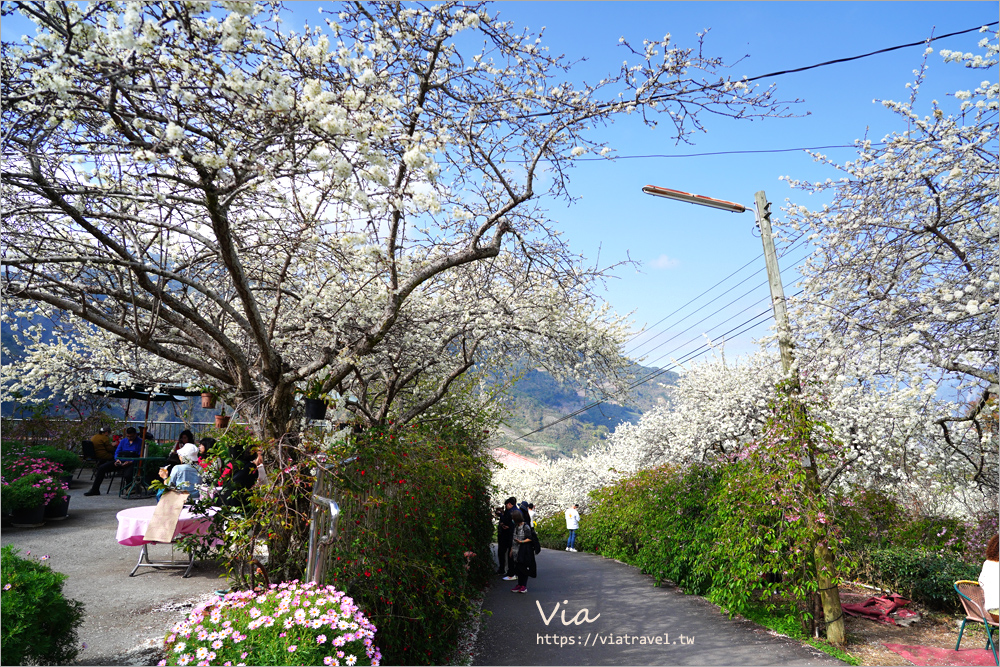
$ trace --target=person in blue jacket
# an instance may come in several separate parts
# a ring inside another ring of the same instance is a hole
[[[104,463],[97,467],[94,481],[91,489],[83,495],[88,496],[100,495],[99,487],[108,472],[115,469],[123,469],[126,481],[131,479],[134,469],[134,461],[123,460],[123,458],[137,458],[141,456],[142,448],[142,441],[135,428],[131,427],[126,429],[126,436],[120,439],[114,455],[114,460]]]

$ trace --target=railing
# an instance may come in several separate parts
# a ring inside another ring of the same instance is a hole
[[[137,429],[147,426],[150,434],[159,442],[176,442],[181,431],[188,429],[194,433],[196,441],[207,435],[207,431],[215,426],[214,422],[187,422],[173,421],[145,422],[141,420],[132,420],[125,422],[122,428],[133,427]]]
[[[140,420],[131,420],[120,423],[116,430],[121,435],[127,427],[133,427],[139,429],[146,425],[150,433],[158,442],[176,442],[181,431],[188,429],[194,433],[196,441],[208,434],[207,432],[215,426],[214,422],[153,421],[147,422]],[[54,439],[59,440],[59,437],[34,434],[30,439],[32,443],[41,443],[48,442]],[[12,418],[8,419],[4,418],[5,422],[17,423],[25,420]],[[79,448],[79,442],[68,443],[74,450]],[[86,438],[94,434],[86,434]]]
[[[339,505],[329,496],[333,490],[332,475],[325,467],[321,466],[318,469],[311,502],[310,531],[306,572],[306,581],[324,583],[329,560],[328,552],[338,535],[338,523],[340,515]]]

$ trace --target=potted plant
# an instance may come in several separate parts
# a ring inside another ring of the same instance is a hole
[[[3,484],[0,491],[0,500],[5,510],[10,512],[10,517],[14,526],[23,527],[36,527],[44,524],[44,507],[45,495],[42,489],[30,483],[29,477],[23,477],[8,484]]]
[[[223,429],[227,428],[229,424],[231,417],[226,414],[224,405],[220,410],[219,414],[215,415],[215,424],[216,428]]]
[[[327,405],[325,399],[326,395],[322,388],[327,377],[317,377],[307,382],[306,389],[304,393],[305,409],[306,418],[312,420],[324,420],[327,409]]]
[[[217,400],[217,392],[212,388],[207,386],[203,386],[201,396],[201,405],[203,409],[211,409],[215,408]]]
[[[58,464],[62,470],[60,477],[68,483],[72,480],[73,472],[82,465],[82,461],[79,455],[75,452],[57,447],[47,446],[49,447],[42,447],[32,450],[31,453]]]
[[[2,472],[5,479],[12,481],[29,474],[64,475],[62,466],[56,462],[40,456],[35,452],[31,453],[24,453],[18,456],[5,457],[3,461]]]

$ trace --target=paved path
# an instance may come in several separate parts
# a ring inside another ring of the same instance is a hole
[[[155,499],[129,500],[117,498],[118,481],[114,482],[111,495],[104,495],[108,482],[102,485],[100,496],[87,497],[82,494],[90,488],[89,469],[71,483],[69,517],[63,521],[48,522],[41,528],[16,528],[6,525],[2,528],[2,545],[12,544],[24,554],[29,550],[32,557],[47,555],[52,569],[69,575],[63,588],[67,597],[77,599],[85,604],[84,622],[78,633],[79,640],[88,646],[78,656],[77,665],[155,665],[157,658],[155,651],[170,628],[185,616],[195,603],[215,590],[227,586],[221,570],[214,562],[200,562],[189,579],[183,578],[184,569],[159,570],[142,567],[134,578],[128,577],[139,555],[139,547],[122,546],[116,542],[117,511],[130,507],[155,504]],[[171,557],[168,545],[153,545],[150,556],[158,560]],[[187,558],[179,550],[176,558]]]
[[[477,639],[473,664],[486,665],[842,665],[846,663],[747,621],[730,619],[702,597],[685,595],[673,586],[654,587],[652,578],[641,574],[636,568],[592,554],[543,549],[537,558],[539,577],[528,581],[528,594],[514,594],[509,591],[515,583],[494,579],[483,606],[493,614],[485,617]]]

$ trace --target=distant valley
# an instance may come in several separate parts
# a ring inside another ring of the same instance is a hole
[[[605,402],[573,417],[519,440],[514,440],[600,399],[597,394],[585,392],[581,386],[572,382],[560,382],[547,372],[530,368],[512,388],[513,412],[502,427],[502,432],[512,440],[502,446],[514,452],[542,460],[560,458],[584,453],[592,446],[603,441],[623,421],[637,421],[643,414],[657,405],[669,403],[671,388],[679,375],[668,371],[634,389],[625,404]],[[630,372],[638,379],[646,377],[659,369],[634,365]]]

